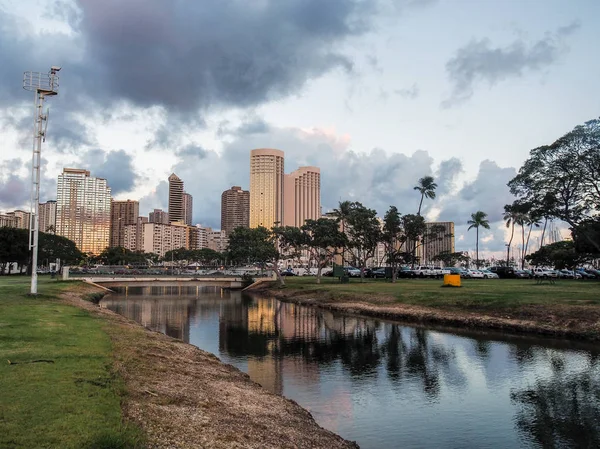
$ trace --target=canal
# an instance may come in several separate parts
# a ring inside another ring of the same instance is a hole
[[[600,447],[600,349],[596,346],[573,342],[481,333],[466,333],[405,325],[388,321],[344,315],[309,307],[281,302],[272,298],[254,298],[235,291],[225,291],[215,287],[128,287],[105,297],[100,304],[153,330],[184,341],[216,355],[224,362],[234,365],[268,390],[294,400],[310,411],[320,425],[356,442],[363,448],[518,448]]]

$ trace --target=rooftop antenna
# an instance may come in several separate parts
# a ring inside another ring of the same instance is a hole
[[[32,253],[31,266],[32,274],[30,295],[37,295],[37,266],[38,258],[39,214],[40,173],[41,155],[41,144],[45,139],[49,110],[44,116],[43,107],[45,97],[57,95],[59,86],[57,73],[62,69],[57,66],[52,66],[48,73],[34,72],[24,72],[23,83],[23,89],[34,92],[34,112],[33,145],[31,180],[31,196],[29,238],[29,247]]]

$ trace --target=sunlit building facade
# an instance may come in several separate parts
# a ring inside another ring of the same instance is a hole
[[[111,203],[111,224],[110,247],[124,247],[125,231],[125,226],[130,225],[136,225],[139,214],[139,202],[130,200],[122,201],[113,201]]]
[[[301,227],[307,219],[318,220],[321,215],[320,192],[320,169],[317,167],[308,166],[302,167],[284,176],[284,219],[283,224],[287,226]]]
[[[261,226],[268,228],[272,227],[277,223],[282,224],[284,216],[284,203],[283,199],[284,189],[284,152],[276,149],[253,149],[250,155],[250,216],[249,223],[251,228],[255,228]]]
[[[193,213],[193,198],[191,194],[184,192],[183,195],[183,205],[184,211],[183,215],[184,217],[184,224],[188,225],[192,225]]]
[[[40,232],[50,233],[54,234],[56,231],[56,219],[57,201],[51,200],[44,203],[39,203],[39,228],[38,228]]]
[[[423,264],[440,264],[433,259],[440,254],[445,253],[451,253],[455,252],[454,222],[426,222],[426,231],[424,240],[417,252],[419,257]]]
[[[108,186],[106,179],[91,177],[89,171],[81,169],[64,168],[63,173],[58,176],[57,191],[56,234],[63,236],[73,241],[82,252],[93,254],[98,254],[109,246],[110,236],[111,190]]]

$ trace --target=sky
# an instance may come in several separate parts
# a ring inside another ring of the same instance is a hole
[[[249,188],[249,153],[252,148],[277,148],[286,152],[285,168],[288,173],[305,164],[321,167],[323,213],[336,207],[340,200],[358,201],[382,215],[393,204],[403,213],[416,213],[420,197],[413,189],[421,176],[434,175],[438,186],[436,199],[423,202],[428,220],[455,221],[456,250],[474,251],[476,233],[465,225],[474,211],[487,212],[492,229],[481,233],[480,253],[484,256],[504,252],[506,229],[502,219],[503,206],[514,201],[506,186],[533,148],[552,142],[574,127],[600,115],[600,57],[595,44],[600,41],[600,2],[592,0],[209,0],[0,0],[0,201],[0,211],[28,207],[34,94],[21,89],[24,70],[45,72],[53,65],[61,66],[59,95],[46,102],[51,110],[47,139],[43,147],[42,201],[56,198],[56,178],[65,166],[90,169],[92,176],[106,177],[115,199],[139,199],[141,214],[167,206],[167,177],[175,171],[194,198],[194,223],[220,228],[220,193],[234,185]]]

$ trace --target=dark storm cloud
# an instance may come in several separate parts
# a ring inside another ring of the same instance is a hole
[[[196,159],[204,159],[207,155],[207,150],[206,150],[199,146],[193,145],[189,145],[180,149],[175,153],[182,158],[191,158],[186,160],[190,161],[188,162],[192,162]]]
[[[9,211],[7,210],[22,207],[29,203],[31,189],[28,176],[22,174],[22,169],[25,163],[21,160],[16,158],[0,162],[0,174],[5,175],[0,178],[0,210]]]
[[[358,0],[300,0],[251,2],[231,0],[207,0],[191,2],[165,2],[161,0],[91,0],[77,2],[81,12],[79,27],[81,36],[86,45],[84,61],[78,69],[79,75],[87,79],[108,98],[125,98],[140,106],[162,105],[172,111],[187,112],[215,105],[236,106],[251,106],[295,92],[308,80],[337,68],[345,71],[352,70],[351,60],[337,48],[347,38],[360,35],[369,30],[375,8],[372,3]]]
[[[473,40],[463,47],[457,50],[456,54],[446,64],[446,70],[453,87],[451,97],[441,103],[443,108],[452,107],[469,99],[473,94],[475,86],[482,82],[492,86],[510,77],[520,77],[526,72],[539,71],[554,64],[567,49],[565,42],[565,38],[577,30],[580,26],[577,21],[567,26],[562,27],[553,33],[547,33],[544,38],[531,44],[518,40],[505,47],[494,47],[489,39]]]
[[[123,192],[129,191],[135,186],[138,176],[135,172],[131,155],[128,154],[123,150],[112,151],[106,152],[100,149],[88,150],[83,156],[82,161],[77,165],[90,170],[96,177],[107,179],[108,185],[111,188],[113,196]]]

